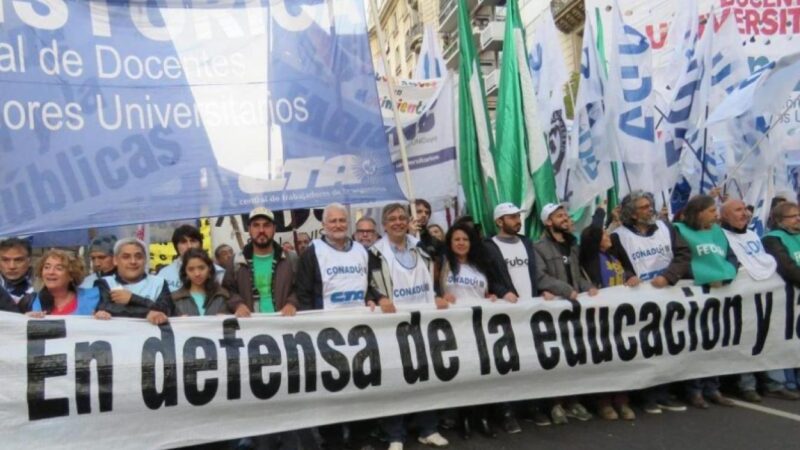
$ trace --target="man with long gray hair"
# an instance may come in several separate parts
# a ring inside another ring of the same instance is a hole
[[[620,219],[621,225],[611,234],[612,246],[609,252],[619,259],[626,273],[632,273],[643,281],[649,281],[653,287],[662,288],[674,284],[690,272],[691,253],[686,243],[672,225],[657,219],[652,194],[637,189],[624,197],[621,203]],[[660,414],[662,410],[675,411],[686,411],[686,406],[670,397],[667,384],[650,388],[643,392],[645,403],[643,409],[647,414]]]
[[[656,289],[672,285],[689,273],[691,256],[688,246],[685,241],[670,224],[656,218],[653,195],[637,189],[624,197],[621,203],[620,218],[622,225],[612,233],[612,250],[627,272],[635,274],[641,281],[649,281]]]

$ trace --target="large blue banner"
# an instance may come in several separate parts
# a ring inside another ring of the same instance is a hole
[[[7,235],[239,213],[259,204],[278,209],[318,206],[333,201],[352,203],[402,198],[394,173],[378,104],[362,0],[260,0],[195,1],[181,0],[66,0],[30,1],[17,0],[0,4],[0,235]]]

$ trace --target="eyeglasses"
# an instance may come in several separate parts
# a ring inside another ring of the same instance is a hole
[[[357,229],[356,232],[359,233],[366,234],[370,234],[375,233],[375,230],[365,229]]]
[[[783,219],[792,219],[800,217],[800,213],[798,214],[796,214],[783,216]]]

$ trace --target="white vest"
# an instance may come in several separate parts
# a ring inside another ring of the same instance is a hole
[[[102,278],[108,285],[111,290],[118,288],[123,288],[128,290],[134,294],[154,302],[162,292],[165,280],[161,277],[148,274],[145,278],[137,282],[123,285],[119,284],[116,280],[116,275],[107,276]]]
[[[777,263],[773,256],[766,252],[758,235],[753,230],[748,230],[744,233],[737,233],[724,229],[722,229],[735,255],[740,263],[751,277],[757,281],[765,280],[773,275],[777,268]]]
[[[477,305],[484,301],[488,288],[487,277],[470,264],[459,264],[459,271],[457,275],[453,274],[452,270],[448,273],[445,282],[445,292],[454,296],[456,300],[456,306],[468,306]]]
[[[433,304],[435,295],[432,277],[425,262],[417,253],[413,253],[416,262],[412,268],[407,268],[400,264],[396,257],[388,239],[383,238],[374,245],[388,262],[392,283],[391,299],[397,307],[411,306],[421,304]]]
[[[524,244],[520,239],[514,244],[510,244],[502,241],[495,236],[492,240],[498,247],[506,263],[509,274],[519,298],[524,299],[529,299],[533,297],[532,287],[530,277],[528,255]]]
[[[623,248],[626,252],[636,274],[643,281],[650,280],[661,274],[669,265],[673,257],[669,228],[666,223],[658,221],[656,231],[650,236],[641,236],[622,226],[613,231],[618,235]]]
[[[315,239],[312,244],[318,261],[322,283],[323,306],[325,310],[337,309],[351,307],[363,307],[365,303],[365,295],[368,285],[368,255],[366,249],[357,242],[352,242],[351,248],[347,251],[337,250],[321,239]]]

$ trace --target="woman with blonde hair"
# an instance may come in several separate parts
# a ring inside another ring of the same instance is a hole
[[[99,291],[96,287],[86,288],[79,287],[86,274],[83,262],[71,253],[56,249],[52,249],[44,253],[36,266],[34,274],[42,282],[43,286],[31,303],[30,310],[27,314],[32,317],[43,317],[47,315],[94,315],[99,302]]]

